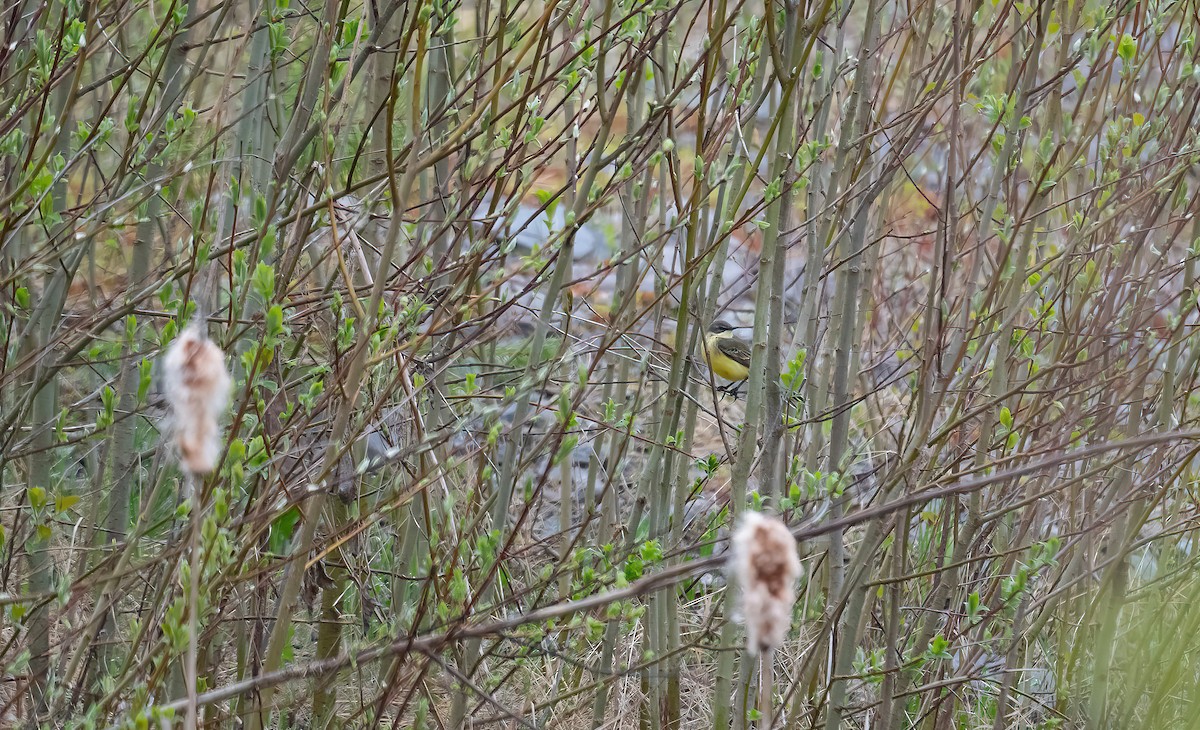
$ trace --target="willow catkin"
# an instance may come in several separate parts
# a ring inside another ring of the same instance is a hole
[[[185,329],[172,344],[165,356],[163,372],[163,390],[172,412],[171,430],[183,467],[194,474],[211,472],[216,466],[220,453],[220,419],[226,407],[231,384],[222,350],[202,333],[198,327],[192,326]]]
[[[747,647],[752,654],[765,653],[782,645],[790,627],[796,586],[801,570],[795,539],[785,524],[779,518],[755,512],[746,512],[732,538],[729,568],[740,589],[739,614],[747,633]]]

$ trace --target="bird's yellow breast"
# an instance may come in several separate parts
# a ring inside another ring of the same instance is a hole
[[[739,381],[747,379],[749,375],[749,369],[721,352],[717,343],[718,335],[707,335],[704,342],[704,351],[707,362],[715,374],[726,380]]]

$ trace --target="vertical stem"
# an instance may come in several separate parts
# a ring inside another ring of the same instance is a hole
[[[198,721],[197,708],[197,676],[200,577],[203,571],[201,533],[203,503],[202,490],[194,475],[189,473],[183,478],[191,484],[191,519],[189,543],[188,626],[188,645],[185,660],[184,676],[186,685],[187,705],[184,726],[186,730],[196,730]]]
[[[759,268],[760,288],[764,276],[768,276],[766,303],[767,313],[765,353],[765,402],[763,451],[764,461],[761,481],[766,495],[777,498],[784,492],[784,393],[780,377],[784,323],[783,302],[789,245],[780,245],[780,237],[791,231],[792,226],[794,189],[798,174],[794,160],[796,149],[795,123],[801,111],[800,94],[784,95],[788,103],[780,105],[771,175],[771,179],[781,183],[780,196],[769,204],[766,216],[772,226],[765,232],[763,246],[774,250],[770,268]],[[791,67],[777,70],[781,81],[794,89],[800,75],[799,66],[804,53],[803,28],[798,3],[790,2],[786,6],[786,19],[783,43],[783,53]]]
[[[1011,79],[1018,87],[1008,92],[1017,94],[1017,102],[1006,129],[1006,137],[996,161],[996,170],[989,186],[982,211],[994,210],[1002,182],[1006,177],[1012,152],[1020,137],[1020,121],[1038,74],[1039,62],[1046,23],[1052,3],[1043,3],[1040,19],[1023,54],[1029,59],[1022,74]],[[1002,333],[996,341],[1002,349],[993,356],[994,363],[990,393],[1004,393],[1007,389],[1007,366],[1011,340]],[[933,415],[932,403],[937,396],[931,380],[926,380],[927,385],[918,391],[917,423],[914,434],[924,433]],[[976,520],[969,520],[958,535],[948,564],[956,566],[965,560],[979,525]],[[942,606],[948,601],[957,581],[957,568],[952,566],[935,586],[929,605]],[[931,613],[924,617],[914,635],[913,646],[927,647],[942,617]],[[992,423],[988,417],[982,421],[978,442],[982,445],[990,444]],[[993,215],[982,214],[980,224],[979,237],[991,236]],[[1012,296],[1019,292],[1019,282],[1024,282],[1024,275],[1009,278],[993,277],[993,286],[1003,281],[1011,282]],[[895,702],[887,725],[894,726],[900,722],[904,707],[904,702]],[[911,685],[908,677],[902,673],[896,680],[896,695],[903,694]],[[926,308],[926,327],[932,327],[936,313],[932,310],[935,300],[931,298]],[[988,455],[988,449],[981,447],[976,454],[976,466],[981,468]],[[909,443],[910,457],[919,451],[921,443],[915,438]],[[989,354],[986,345],[980,347],[977,358],[986,361]],[[981,257],[978,253],[972,265],[972,280],[979,267]],[[1025,256],[1019,252],[1014,254],[1017,262],[1023,262]],[[996,305],[1000,311],[1012,311],[1001,302]],[[1007,256],[1012,253],[1011,246],[1003,253]],[[972,494],[971,501],[981,498],[977,494]]]
[[[767,492],[771,494],[781,492],[782,486],[770,482],[779,478],[780,448],[782,433],[782,392],[779,387],[779,356],[782,331],[782,292],[775,289],[782,285],[787,251],[780,246],[780,233],[790,219],[794,143],[792,99],[800,74],[796,71],[813,46],[799,42],[804,30],[795,6],[789,4],[791,35],[785,37],[793,69],[775,69],[783,88],[777,116],[776,154],[772,164],[772,178],[781,184],[775,221],[764,237],[758,262],[759,282],[755,295],[755,312],[751,351],[751,362],[744,422],[738,439],[737,454],[731,478],[730,518],[735,522],[747,499],[747,484],[756,453],[760,416],[764,415],[764,399],[775,399],[767,405],[763,429],[772,445],[772,452],[764,471]],[[724,701],[732,687],[737,655],[731,650],[737,631],[731,621],[722,627],[721,644],[727,650],[719,657],[715,690],[714,729],[725,730],[732,718],[737,728],[744,724],[744,712],[730,717],[730,703]],[[742,677],[748,682],[747,663],[743,662]]]
[[[542,305],[537,315],[527,363],[522,380],[526,390],[519,393],[512,424],[512,430],[504,445],[504,455],[490,516],[492,529],[504,531],[517,480],[521,477],[516,471],[523,449],[523,436],[531,409],[529,389],[537,382],[537,376],[544,363],[544,348],[550,325],[561,296],[567,273],[573,264],[575,237],[589,202],[589,193],[601,169],[601,158],[615,119],[615,114],[601,114],[601,124],[589,163],[585,172],[574,204],[568,216],[568,223],[555,257],[554,267],[544,289]],[[464,675],[469,677],[474,670],[479,652],[479,639],[466,642],[461,665]],[[458,727],[464,721],[467,695],[463,692],[456,696],[451,712],[451,724]],[[475,603],[484,604],[492,591],[492,583],[480,587]],[[602,47],[597,55],[597,79],[604,79],[603,66],[606,50]],[[611,15],[613,3],[609,0],[603,10],[605,27]],[[617,104],[627,85],[617,94],[612,106]],[[543,17],[547,18],[554,7],[548,7]],[[603,87],[597,89],[597,97],[603,97]]]
[[[298,596],[305,567],[328,494],[327,486],[320,482],[333,472],[342,454],[341,441],[345,435],[365,378],[370,340],[378,324],[380,307],[389,277],[381,272],[375,278],[366,318],[355,345],[347,371],[344,398],[331,429],[329,444],[323,455],[316,489],[304,505],[302,517],[303,524],[295,542],[275,610],[275,621],[269,638],[263,670],[269,672],[278,668],[282,660],[284,644],[289,636],[292,610]],[[393,203],[393,218],[387,232],[381,260],[388,263],[393,260],[402,228],[402,216],[417,173],[417,145],[412,144],[405,163],[403,176],[397,181],[395,169],[388,170]],[[248,719],[248,730],[262,728],[262,710],[270,711],[274,691],[271,686],[261,692],[257,709]],[[420,79],[425,57],[427,23],[420,23],[413,79]],[[420,109],[421,84],[414,80],[412,110]],[[412,124],[416,128],[418,120],[414,118]],[[392,100],[396,97],[393,89]]]
[[[316,657],[321,660],[335,656],[340,652],[341,627],[339,605],[346,588],[347,578],[346,557],[340,546],[326,562],[326,572],[332,582],[322,589],[320,616],[317,636]],[[312,710],[312,728],[324,728],[329,726],[336,701],[336,673],[327,677],[314,679]],[[348,515],[347,504],[340,499],[331,500],[332,525],[342,526],[346,523]]]
[[[759,660],[760,668],[759,681],[758,707],[760,719],[759,728],[768,730],[772,728],[774,719],[772,698],[773,688],[774,650],[769,648],[761,653]]]
[[[847,261],[839,277],[836,303],[838,338],[835,345],[832,388],[834,415],[830,434],[828,466],[831,473],[840,474],[848,445],[851,405],[851,373],[852,351],[858,346],[859,330],[857,326],[859,298],[862,294],[861,275],[864,266],[869,213],[873,192],[863,194],[846,235],[840,239],[839,256]],[[848,693],[846,676],[850,674],[855,650],[860,617],[866,598],[866,586],[844,585],[845,538],[843,529],[830,533],[827,615],[834,616],[839,605],[846,600],[845,609],[836,623],[833,634],[835,638],[826,723],[826,730],[836,730],[841,724]],[[854,139],[864,136],[871,123],[868,107],[875,66],[871,59],[880,22],[878,0],[870,0],[866,10],[867,24],[863,34],[850,104],[851,112],[844,124],[842,140],[847,139],[846,130],[854,130],[848,137]],[[832,501],[830,515],[835,520],[843,516],[845,496],[835,496]],[[872,550],[877,537],[873,534],[863,541],[860,551]],[[839,143],[838,155],[844,159],[847,149]],[[880,523],[872,522],[868,532],[877,531]],[[867,190],[879,190],[881,180]],[[860,552],[858,563],[865,556]]]
[[[28,458],[28,488],[43,488],[50,495],[53,463],[52,438],[53,432],[48,426],[56,418],[57,384],[51,381],[36,394],[30,415],[32,429],[37,435],[34,440],[35,453]],[[29,714],[30,725],[34,727],[36,717],[44,710],[47,700],[47,685],[50,667],[50,639],[51,625],[48,606],[35,607],[27,622],[30,655],[29,672],[33,711]],[[50,556],[50,540],[35,534],[28,541],[25,547],[29,576],[29,592],[35,595],[53,589],[53,562]],[[40,327],[28,345],[29,352],[41,351],[46,342],[47,328]]]
[[[116,464],[110,479],[105,480],[110,486],[107,510],[103,525],[103,538],[107,545],[120,546],[127,533],[132,485],[135,481],[139,454],[134,442],[137,418],[130,417],[113,424]],[[186,32],[198,13],[200,0],[189,0],[183,24],[173,37],[164,65],[162,75],[166,82],[160,102],[161,113],[158,118],[163,121],[176,112],[185,92]],[[154,193],[146,202],[146,211],[137,226],[128,271],[128,280],[140,284],[146,281],[149,271],[153,245],[159,223],[160,196]],[[119,382],[119,406],[122,412],[133,413],[138,407],[139,371],[136,357],[137,345],[136,339],[125,343],[122,361],[128,363],[122,370]],[[93,670],[103,676],[114,660],[116,642],[102,641]],[[157,181],[165,170],[160,162],[151,161],[145,172],[146,179]],[[101,634],[112,634],[116,629],[114,613],[105,616]]]

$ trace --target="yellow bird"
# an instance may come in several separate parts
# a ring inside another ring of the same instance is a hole
[[[734,395],[750,374],[751,353],[750,344],[732,335],[733,326],[722,320],[717,320],[710,325],[704,340],[704,350],[705,358],[715,375],[732,382]],[[721,389],[728,391],[729,385]]]

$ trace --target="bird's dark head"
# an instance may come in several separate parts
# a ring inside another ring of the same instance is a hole
[[[711,334],[720,334],[731,331],[736,328],[724,320],[716,320],[709,325],[708,332]]]

